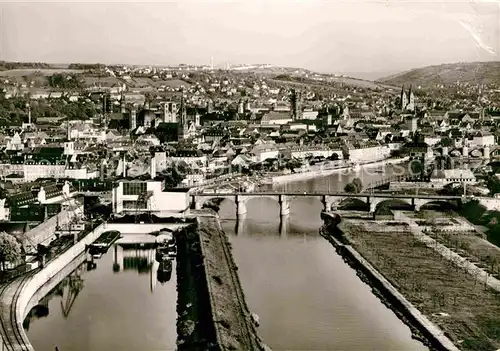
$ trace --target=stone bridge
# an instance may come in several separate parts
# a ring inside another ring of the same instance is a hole
[[[436,149],[437,153],[444,156],[449,155],[459,154],[460,156],[467,157],[473,157],[473,153],[478,153],[482,156],[477,156],[483,158],[488,159],[494,156],[498,156],[500,152],[500,146],[495,145],[489,146],[469,146],[465,145],[460,147],[440,147]]]
[[[253,193],[213,193],[191,194],[192,208],[197,209],[202,209],[207,202],[214,199],[231,200],[236,204],[236,212],[238,217],[245,215],[247,212],[247,202],[253,199],[260,198],[269,198],[279,203],[281,216],[289,215],[290,211],[290,203],[296,198],[304,197],[317,198],[323,205],[324,212],[338,209],[347,200],[355,200],[363,202],[371,213],[375,213],[380,204],[387,201],[403,203],[412,207],[415,211],[419,211],[421,207],[429,203],[439,203],[446,202],[458,207],[464,198],[460,196],[443,196],[421,195],[396,195],[384,193],[361,193],[357,194],[345,193],[299,193],[255,192]]]

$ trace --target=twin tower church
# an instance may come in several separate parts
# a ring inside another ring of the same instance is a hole
[[[404,84],[402,87],[400,99],[400,107],[402,111],[413,112],[415,111],[415,98],[414,94],[412,90],[412,86],[410,85],[408,92],[404,92]]]

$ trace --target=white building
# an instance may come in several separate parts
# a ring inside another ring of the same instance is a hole
[[[279,154],[279,150],[275,144],[268,143],[264,143],[264,144],[255,145],[253,149],[252,148],[251,153],[254,157],[254,161],[257,162],[262,162],[267,159],[276,158],[278,158]]]
[[[124,213],[151,212],[155,213],[174,212],[182,212],[186,210],[190,207],[190,197],[186,190],[165,192],[164,181],[148,180],[143,181],[137,180],[121,180],[116,183],[112,193],[112,201],[113,213],[119,214]]]
[[[472,170],[468,169],[451,169],[449,170],[440,170],[436,172],[432,176],[430,180],[433,183],[438,187],[441,187],[447,184],[452,183],[476,184],[477,182],[476,178]]]
[[[473,138],[472,143],[476,146],[480,146],[482,147],[487,146],[491,146],[495,145],[495,137],[491,133],[483,132],[478,132]]]
[[[305,109],[302,113],[301,119],[303,119],[316,120],[319,113],[320,112],[316,111]]]
[[[304,146],[294,146],[287,150],[284,151],[284,155],[291,158],[304,159],[310,156],[316,157],[318,156],[322,156],[326,158],[334,154],[334,153],[338,155],[339,160],[343,159],[343,154],[342,150],[338,149],[335,150],[324,147]]]
[[[375,146],[370,146],[359,148],[349,148],[348,152],[349,154],[349,160],[355,163],[364,163],[377,161],[385,159],[389,157],[391,151],[389,147],[380,145],[373,145]]]

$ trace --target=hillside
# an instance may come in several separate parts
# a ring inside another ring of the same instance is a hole
[[[474,84],[479,83],[500,85],[500,61],[493,62],[481,62],[461,63],[445,64],[425,67],[415,69],[379,79],[378,81],[386,84],[399,86],[412,84],[415,86],[429,87],[439,84],[453,84],[459,81],[464,83],[466,82]]]

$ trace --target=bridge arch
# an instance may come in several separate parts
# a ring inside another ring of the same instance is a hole
[[[378,213],[384,208],[394,209],[398,209],[413,210],[413,204],[411,199],[401,198],[372,198],[370,204],[370,212],[374,213]]]
[[[291,211],[292,208],[295,208],[295,211],[299,210],[300,211],[302,206],[307,206],[309,209],[311,205],[317,204],[321,209],[319,212],[321,212],[321,210],[325,209],[325,204],[323,200],[323,196],[318,195],[314,196],[315,195],[307,196],[302,196],[290,195],[292,196],[287,196],[287,201]],[[332,209],[327,209],[330,210]]]
[[[450,200],[446,200],[426,199],[415,199],[415,210],[417,211],[425,209],[431,209],[452,210],[456,210],[459,206],[459,204],[454,201]]]
[[[470,148],[468,155],[471,157],[480,158],[484,156],[484,149],[485,148],[481,147]]]
[[[366,200],[366,198],[352,197],[346,197],[338,202],[336,205],[337,205],[337,209],[342,210],[366,210],[368,211],[370,206],[369,204]]]
[[[212,195],[214,196],[201,196],[195,197],[193,201],[194,203],[194,208],[197,209],[201,209],[215,203],[216,205],[220,205],[223,201],[230,200],[235,204],[236,204],[235,196],[230,196],[224,195],[220,196],[216,194]]]
[[[490,153],[490,156],[500,156],[500,148],[496,147],[492,149]]]
[[[451,148],[448,153],[449,155],[454,157],[458,157],[462,156],[463,152],[463,149],[461,148]]]

